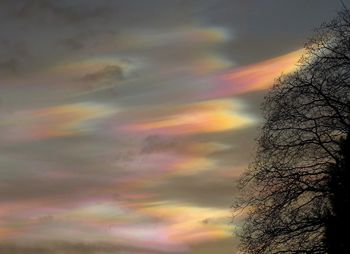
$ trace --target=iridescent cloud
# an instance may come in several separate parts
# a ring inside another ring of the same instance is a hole
[[[190,47],[194,45],[206,46],[207,45],[220,43],[229,40],[230,36],[228,31],[221,27],[213,27],[209,26],[205,27],[195,26],[186,26],[182,27],[179,27],[171,31],[154,30],[150,29],[146,31],[138,30],[131,32],[126,32],[116,39],[110,41],[106,43],[104,47],[115,48],[116,44],[118,49],[125,50],[133,50],[149,48],[154,47],[160,47],[172,45],[178,45],[181,47],[185,46]]]
[[[4,139],[9,139],[16,142],[34,140],[81,135],[85,133],[88,133],[94,130],[94,121],[108,116],[116,112],[116,108],[111,108],[105,105],[93,103],[75,103],[39,109],[17,112],[7,118],[2,120],[1,125],[9,135]]]
[[[32,43],[27,52],[21,51],[21,43],[14,43],[13,48],[22,55],[13,57],[19,60],[0,60],[1,99],[0,104],[0,241],[11,241],[16,244],[29,242],[34,246],[47,246],[49,252],[56,252],[55,246],[51,249],[50,242],[92,243],[97,245],[101,243],[125,247],[125,253],[194,253],[193,248],[217,241],[231,241],[230,209],[233,180],[248,162],[236,161],[237,157],[250,152],[247,145],[258,122],[257,112],[242,94],[267,89],[281,72],[292,72],[301,50],[250,65],[233,67],[240,62],[229,48],[237,46],[236,28],[222,25],[219,17],[198,18],[209,3],[201,4],[197,11],[190,10],[193,3],[185,4],[181,13],[172,8],[166,15],[156,6],[142,1],[134,6],[141,10],[152,7],[152,15],[140,22],[139,10],[128,11],[125,20],[118,20],[124,14],[123,9],[113,9],[113,15],[108,17],[103,24],[95,17],[88,25],[81,21],[72,22],[72,11],[63,16],[65,10],[74,10],[76,4],[58,8],[64,1],[57,1],[51,5],[30,4],[22,11],[33,17],[39,17],[27,34],[24,29],[15,35],[25,35],[20,41]],[[89,18],[95,13],[84,9],[100,2],[79,5],[79,17]],[[92,250],[84,249],[76,253],[120,253],[113,248],[105,251],[97,248]],[[41,22],[52,14],[56,17],[51,20],[56,26],[41,28]],[[8,31],[14,35],[13,29],[18,23],[18,15]],[[0,49],[11,47],[6,41],[0,41]],[[143,25],[149,21],[162,16],[162,21]],[[191,13],[186,22],[181,22],[186,12]],[[72,252],[68,249],[57,250],[58,254]],[[58,32],[63,23],[65,32]],[[12,11],[22,7],[16,5]]]
[[[183,203],[156,202],[154,203],[142,204],[136,206],[137,211],[159,219],[167,223],[169,232],[169,236],[171,239],[190,244],[194,244],[208,240],[224,238],[230,237],[231,234],[229,225],[228,225],[230,214],[226,209],[218,209],[214,208],[198,207]]]
[[[215,100],[211,101],[208,101],[181,106],[178,106],[172,113],[157,117],[151,120],[147,120],[143,122],[130,124],[122,128],[129,132],[140,132],[158,134],[174,135],[203,133],[218,132],[241,128],[248,126],[254,122],[255,120],[239,111],[239,104],[229,100]]]
[[[276,78],[283,73],[288,73],[294,71],[297,67],[297,63],[303,53],[303,49],[300,49],[262,62],[234,69],[228,72],[225,72],[217,77],[215,82],[217,83],[214,89],[205,93],[204,97],[214,98],[225,97],[256,91],[267,89],[271,86]]]

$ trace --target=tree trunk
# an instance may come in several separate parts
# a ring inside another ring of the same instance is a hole
[[[342,159],[339,165],[335,165],[331,172],[329,186],[331,192],[330,199],[331,209],[326,222],[326,244],[329,254],[341,254],[350,253],[350,242],[347,234],[350,227],[350,190],[349,186],[350,180],[350,136],[349,133],[341,147]]]

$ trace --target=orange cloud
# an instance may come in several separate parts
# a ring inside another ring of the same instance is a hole
[[[208,158],[202,157],[187,157],[189,158],[185,158],[174,165],[173,166],[175,169],[177,174],[190,174],[195,173],[199,171],[206,170],[214,168],[215,164],[215,162]]]
[[[231,71],[218,77],[219,84],[215,88],[215,89],[207,94],[207,97],[213,98],[218,97],[223,97],[236,94],[240,94],[253,91],[263,90],[269,88],[277,77],[283,73],[289,73],[296,70],[298,61],[301,57],[303,53],[303,49],[299,49],[290,53],[277,57],[258,63],[234,69]]]
[[[167,233],[172,240],[190,244],[194,244],[205,241],[221,239],[231,237],[231,231],[232,229],[227,222],[231,215],[229,210],[223,209],[202,207],[192,206],[187,204],[163,202],[156,202],[154,203],[147,203],[143,205],[141,204],[136,210],[146,215],[162,220],[165,224],[167,229]]]
[[[151,132],[167,134],[186,134],[205,133],[225,131],[231,129],[241,128],[250,124],[254,121],[250,118],[242,114],[237,111],[237,105],[231,101],[227,100],[214,100],[178,107],[173,113],[169,114],[139,123],[129,125],[125,130],[140,132]]]
[[[228,68],[232,66],[232,63],[223,57],[219,55],[212,54],[208,54],[208,55],[203,56],[196,61],[192,64],[194,73],[199,75],[203,75],[209,73],[222,70]]]
[[[74,104],[67,104],[59,106],[51,107],[29,111],[16,113],[15,116],[10,119],[4,121],[0,124],[7,127],[7,131],[11,134],[10,137],[19,141],[26,140],[45,139],[49,138],[71,136],[83,134],[92,130],[92,126],[88,126],[88,122],[99,118],[108,116],[114,112],[114,110],[104,105],[100,105],[92,103],[76,103]]]

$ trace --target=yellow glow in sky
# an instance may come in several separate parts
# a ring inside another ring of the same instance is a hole
[[[229,100],[217,100],[215,101],[209,101],[188,105],[178,110],[178,112],[173,114],[138,123],[131,125],[129,129],[136,131],[153,131],[168,134],[186,134],[205,133],[225,131],[225,130],[241,128],[250,124],[254,121],[253,120],[237,111],[237,106]]]
[[[254,91],[267,89],[272,86],[275,79],[279,77],[282,73],[286,74],[291,72],[297,69],[297,65],[298,61],[303,54],[303,50],[300,49],[284,55],[273,58],[265,61],[235,69],[223,75],[219,76],[220,85],[216,87],[215,91],[211,91],[211,94],[215,97],[222,97],[231,95],[244,93]]]

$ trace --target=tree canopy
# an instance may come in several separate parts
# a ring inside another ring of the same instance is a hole
[[[255,254],[300,253],[347,253],[346,241],[343,229],[349,229],[349,179],[350,121],[350,12],[345,7],[333,20],[322,25],[306,45],[304,54],[296,71],[278,78],[266,97],[263,106],[265,121],[258,139],[258,146],[255,160],[241,180],[241,187],[244,195],[238,206],[246,207],[247,214],[240,235],[242,252]]]

